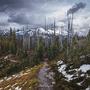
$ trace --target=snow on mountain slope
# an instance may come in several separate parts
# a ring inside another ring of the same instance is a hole
[[[24,31],[22,30],[16,31],[16,35],[25,35],[26,33],[30,35],[31,36],[35,34],[33,33],[40,34],[44,34],[42,35],[47,34],[49,34],[50,35],[54,33],[54,31],[49,29],[48,30],[44,30],[46,29],[39,27],[41,28],[33,29],[35,28],[31,29],[25,29]]]

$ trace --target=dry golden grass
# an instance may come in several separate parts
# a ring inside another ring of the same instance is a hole
[[[40,65],[36,66],[30,69],[28,69],[24,71],[23,71],[16,75],[12,75],[12,76],[6,79],[1,82],[0,83],[0,90],[10,90],[8,89],[12,90],[15,90],[16,87],[22,88],[19,90],[36,90],[32,88],[36,88],[38,84],[37,75],[37,74],[39,70],[42,66],[43,64]]]

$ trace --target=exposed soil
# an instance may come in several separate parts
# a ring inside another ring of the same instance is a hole
[[[53,90],[52,79],[49,79],[53,77],[50,76],[49,70],[50,70],[49,66],[47,62],[44,62],[44,64],[42,68],[40,70],[38,74],[39,83],[39,87],[38,90]]]

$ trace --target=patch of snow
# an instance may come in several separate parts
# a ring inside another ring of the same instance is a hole
[[[76,84],[80,86],[81,86],[81,82],[80,82],[78,83]]]
[[[53,34],[55,32],[52,30],[48,29],[48,34]]]
[[[52,84],[53,86],[55,83],[55,81],[53,81]]]
[[[78,70],[79,72],[82,68],[82,65],[81,68],[79,69],[75,68],[77,69],[72,69],[68,70],[69,72],[76,71],[72,74],[68,74],[66,70],[67,65],[62,61],[61,60],[57,62],[58,67],[58,71],[63,74],[63,75],[66,79],[68,81],[73,80],[77,78],[78,78]],[[81,77],[85,76],[85,73],[83,73],[80,75]],[[90,68],[86,68],[88,67],[84,68],[86,70],[90,69]]]
[[[63,61],[59,61],[58,60],[57,65],[63,64]]]
[[[0,88],[0,90],[3,90],[3,88]]]
[[[16,90],[20,90],[22,89],[18,86],[14,89]]]
[[[72,76],[73,77],[74,76],[66,73],[65,74],[66,79],[67,77],[67,81],[73,80]]]
[[[9,85],[4,88],[5,89],[6,89],[10,87],[12,85]]]
[[[89,86],[84,90],[90,90],[90,86]]]
[[[81,84],[85,81],[80,81],[82,82],[77,83],[77,85],[81,86]]]
[[[27,73],[31,71],[29,68],[26,72],[27,72]]]
[[[23,31],[20,31],[16,32],[16,35],[24,35],[24,32]]]
[[[31,31],[30,31],[27,33],[31,36],[33,36],[33,32]]]
[[[80,77],[84,77],[85,75],[85,79],[86,78],[90,77],[86,72],[89,70],[90,70],[90,64],[84,64],[79,67],[81,68],[77,68],[71,69],[71,68],[68,70],[66,69],[68,65],[64,63],[64,62],[60,60],[60,61],[57,62],[58,69],[58,73],[59,72],[64,76],[66,81],[70,82],[72,80],[78,79]],[[82,86],[82,83],[85,81],[83,80],[79,82],[76,82],[77,85]],[[89,87],[85,90],[90,90],[90,85]],[[81,73],[79,72],[82,71]]]
[[[8,56],[5,56],[4,59],[8,59]]]
[[[90,64],[85,64],[81,66],[80,66],[79,70],[81,70],[81,71],[86,73],[89,69],[90,71]]]
[[[8,79],[6,78],[8,77],[4,77],[4,80]]]
[[[66,67],[65,63],[63,66],[62,64],[60,68],[59,66],[59,72],[63,72],[66,68]]]
[[[25,85],[27,82],[27,81],[23,84],[24,87]]]
[[[48,32],[44,30],[46,29],[40,28],[39,28],[36,30],[40,32],[38,33],[46,33]]]
[[[7,80],[13,79],[12,78],[12,77],[8,77]]]
[[[77,67],[76,69],[72,69],[68,71],[70,72],[73,71],[78,71]]]
[[[29,73],[27,72],[23,73],[20,73],[20,77],[24,75],[27,75]]]
[[[65,70],[66,69],[66,65],[64,64],[62,65],[60,65],[62,66],[58,68],[59,73],[60,72],[66,77],[67,81],[73,80],[72,79],[73,75],[67,74]]]
[[[16,83],[11,86],[13,88],[19,83]]]
[[[81,74],[82,77],[86,75],[85,74]]]
[[[0,81],[0,83],[4,81],[2,78]]]
[[[14,78],[18,78],[19,76],[19,74],[16,74],[11,76]]]

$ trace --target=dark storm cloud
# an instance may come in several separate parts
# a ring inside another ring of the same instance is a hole
[[[10,17],[8,21],[8,22],[12,23],[10,22],[13,22],[21,24],[39,24],[37,23],[41,24],[40,23],[42,24],[42,22],[45,17],[46,16],[51,13],[56,11],[56,7],[60,5],[63,0],[0,0],[0,12],[4,12]],[[18,11],[19,13],[17,16]]]
[[[20,14],[18,15],[11,15],[9,20],[8,18],[8,22],[13,22],[23,24],[29,24],[29,21],[25,14]]]
[[[23,0],[0,0],[0,5],[1,7],[6,6],[8,7],[6,8],[18,8],[22,7],[23,3]]]
[[[4,22],[0,22],[0,26],[8,26],[9,24]]]
[[[49,7],[50,5],[55,4],[55,0],[6,0],[8,1],[4,3],[4,1],[2,5],[6,5],[8,7],[4,8],[7,10],[5,11],[9,13],[9,17],[10,17],[8,21],[9,22],[13,22],[21,24],[38,24],[42,23],[43,20],[41,19],[44,19],[45,15],[51,12],[55,11],[55,9],[51,9],[54,7]],[[20,14],[17,14],[18,13]]]
[[[26,25],[29,24],[34,25],[38,25],[42,24],[43,26],[45,18],[44,14],[42,18],[41,13],[40,15],[35,13],[32,14],[31,12],[31,14],[27,12],[24,13],[20,12],[19,13],[19,14],[14,15],[10,15],[10,19],[9,17],[8,22],[13,23],[14,22],[20,24]],[[30,14],[30,15],[29,16],[29,14]]]
[[[40,8],[42,7],[42,2],[43,4],[48,0],[0,0],[0,12],[7,14],[7,16],[9,16],[10,17],[8,21],[8,22],[12,23],[10,22],[14,23],[13,22],[21,24],[28,24],[34,22],[34,20],[33,19],[37,17],[33,17],[31,16],[36,16],[36,14],[40,12]],[[28,14],[32,15],[28,17],[25,15],[30,15]],[[17,14],[18,13],[20,14]]]
[[[78,1],[80,0],[0,0],[0,12],[3,12],[4,13],[9,17],[7,21],[10,23],[14,23],[13,22],[20,24],[40,24],[44,23],[45,16],[47,16],[51,14],[53,13],[51,12],[56,12],[57,8],[58,7],[62,5],[64,3],[68,3],[66,4],[70,3],[69,4],[73,2],[74,3],[76,2],[74,1]]]
[[[77,4],[76,4],[71,8],[69,9],[67,13],[68,13],[68,14],[77,12],[80,8],[81,9],[85,8],[86,4],[81,2]]]
[[[42,4],[54,1],[55,0],[0,0],[0,7],[3,9],[9,9],[7,8],[17,9],[24,8],[33,9],[37,7],[37,8],[41,6]],[[6,7],[5,8],[5,6],[6,6]]]

